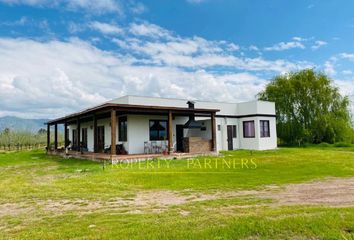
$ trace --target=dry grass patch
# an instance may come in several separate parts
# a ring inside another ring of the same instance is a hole
[[[313,181],[305,183],[299,184],[292,184],[286,185],[284,189],[280,191],[266,195],[268,197],[276,201],[278,205],[321,205],[341,207],[345,207],[354,206],[354,178],[332,179],[334,178],[321,181]]]
[[[35,204],[29,202],[25,202],[17,204],[11,203],[0,204],[0,217],[5,216],[14,216],[19,214],[36,212],[38,209],[53,214],[59,215],[68,212],[78,212],[82,214],[95,212],[110,211],[120,212],[134,214],[140,214],[148,212],[159,213],[166,211],[169,206],[181,205],[189,203],[226,199],[233,199],[243,197],[247,197],[257,199],[269,199],[273,202],[256,204],[235,204],[224,207],[224,211],[228,210],[254,207],[300,205],[322,205],[334,207],[347,207],[354,206],[354,178],[347,178],[343,179],[329,179],[322,181],[315,181],[298,184],[289,184],[284,187],[268,186],[262,190],[226,191],[220,191],[213,193],[193,193],[189,192],[188,195],[175,191],[139,191],[134,198],[114,198],[107,201],[97,200],[97,201],[81,199],[71,200],[43,200],[35,201]],[[185,216],[189,215],[189,211],[181,211],[181,215]]]

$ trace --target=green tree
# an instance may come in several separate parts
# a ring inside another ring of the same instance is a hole
[[[352,141],[353,131],[351,127],[351,117],[349,109],[349,100],[347,96],[341,96],[337,87],[334,86],[332,80],[322,72],[317,72],[312,69],[306,69],[299,71],[274,77],[264,90],[257,95],[260,100],[274,101],[276,105],[277,127],[278,137],[285,143],[290,144],[315,143],[326,142],[331,143],[341,141]]]
[[[47,132],[47,130],[42,128],[38,130],[37,134],[46,134]]]

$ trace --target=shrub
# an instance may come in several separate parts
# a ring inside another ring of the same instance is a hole
[[[334,146],[335,147],[351,147],[352,145],[353,144],[342,142],[337,142],[339,143],[335,143]]]
[[[332,145],[328,143],[324,142],[321,143],[317,145],[320,147],[331,147]]]

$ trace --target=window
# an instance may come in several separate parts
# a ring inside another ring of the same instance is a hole
[[[236,125],[233,125],[232,128],[232,132],[233,138],[237,138],[237,136]]]
[[[270,137],[270,133],[269,120],[260,120],[260,136],[263,137]]]
[[[221,131],[221,125],[217,125],[218,132],[219,131]]]
[[[120,141],[124,142],[127,141],[127,117],[120,117],[118,121],[119,138],[119,142]]]
[[[83,148],[87,148],[87,128],[82,128],[82,146]]]
[[[254,138],[255,136],[255,132],[254,121],[244,121],[243,124],[243,134],[244,138]]]
[[[165,120],[150,120],[149,124],[150,128],[150,141],[159,140],[166,140],[167,138],[167,121]]]

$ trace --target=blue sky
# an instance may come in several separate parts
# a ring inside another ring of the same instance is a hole
[[[57,117],[119,96],[128,94],[224,101],[242,101],[253,100],[255,96],[273,76],[305,68],[313,68],[327,73],[342,92],[354,99],[354,2],[347,0],[340,1],[328,0],[193,0],[99,0],[0,0],[0,115],[14,115],[22,117]]]

